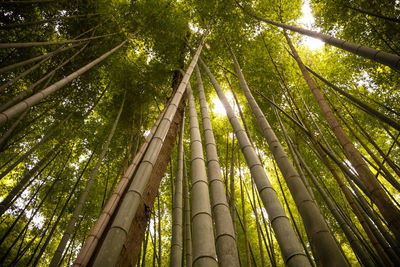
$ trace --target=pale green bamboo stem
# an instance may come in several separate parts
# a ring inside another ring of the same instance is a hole
[[[189,106],[191,151],[192,188],[192,231],[193,253],[193,267],[207,267],[218,266],[216,258],[216,252],[214,234],[209,193],[209,187],[204,160],[202,142],[196,108],[191,87],[188,82],[187,90]]]
[[[156,160],[160,152],[164,140],[167,134],[178,107],[181,100],[202,48],[206,34],[205,34],[200,44],[198,49],[191,62],[186,73],[183,78],[181,83],[176,91],[154,136],[150,143],[148,148],[136,172],[132,182],[122,200],[119,209],[109,230],[106,235],[95,260],[93,266],[98,267],[109,267],[113,266],[117,263],[118,257],[127,238],[131,223],[135,216],[142,197],[143,192],[147,185]]]
[[[235,232],[227,200],[223,181],[221,175],[221,170],[219,162],[215,140],[208,109],[208,105],[206,101],[201,75],[198,65],[196,65],[196,74],[199,93],[199,99],[202,118],[207,160],[208,173],[210,181],[210,187],[212,203],[212,208],[215,219],[216,233],[216,246],[219,266],[224,267],[232,267],[239,266],[239,259],[237,249]]]
[[[252,177],[254,180],[265,208],[268,214],[282,253],[284,261],[287,266],[311,266],[295,233],[276,194],[254,149],[250,142],[244,129],[229,103],[218,83],[207,67],[201,59],[199,59],[200,62],[210,79],[221,101],[224,106],[240,146],[250,170]]]
[[[171,240],[170,263],[170,267],[178,266],[182,266],[182,256],[183,242],[182,238],[183,230],[183,224],[182,220],[183,212],[183,197],[182,193],[183,181],[183,146],[184,128],[185,118],[184,113],[182,117],[179,139],[177,164],[178,163],[175,181],[175,189],[173,201],[172,216],[172,236]]]
[[[283,148],[275,134],[251,93],[246,82],[236,57],[231,48],[230,50],[234,62],[234,66],[239,79],[240,84],[251,109],[264,136],[282,174],[286,182],[295,202],[298,210],[303,220],[304,225],[310,238],[310,242],[316,255],[314,255],[316,262],[320,261],[323,266],[347,266],[346,262],[330,232],[325,220],[322,215],[318,206],[311,196],[309,192]]]

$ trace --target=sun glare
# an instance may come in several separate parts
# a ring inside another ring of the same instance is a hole
[[[315,21],[313,16],[312,15],[310,5],[310,1],[308,0],[303,0],[302,11],[303,15],[297,22],[303,26],[304,27],[311,30],[312,29],[312,25]],[[302,36],[302,43],[308,47],[312,50],[319,50],[323,47],[324,43],[321,41],[317,39],[306,36]]]
[[[212,110],[216,115],[223,117],[221,116],[226,116],[226,112],[224,107],[222,103],[217,96],[211,100],[213,105]]]
[[[218,96],[215,96],[212,100],[212,112],[216,115],[222,117],[226,116],[226,112],[224,107],[222,103],[219,99]],[[235,112],[236,114],[237,110],[237,107],[236,107],[234,98],[231,92],[230,91],[226,91],[225,94],[228,100]]]

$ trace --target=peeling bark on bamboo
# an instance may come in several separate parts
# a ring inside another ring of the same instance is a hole
[[[311,266],[294,231],[273,188],[257,155],[248,138],[246,133],[223,92],[216,80],[200,58],[199,61],[209,77],[220,99],[224,106],[238,141],[250,170],[252,177],[256,184],[265,208],[268,214],[277,239],[280,246],[284,261],[287,266]]]
[[[128,233],[127,239],[124,244],[123,248],[118,258],[117,267],[134,266],[136,263],[140,245],[143,241],[145,233],[151,213],[151,209],[154,205],[155,200],[159,191],[159,187],[161,180],[164,176],[171,156],[172,150],[176,142],[176,138],[178,134],[185,103],[185,94],[184,94],[178,106],[177,112],[176,112],[159,154],[150,176],[149,181],[142,195],[142,198]],[[156,247],[155,254],[157,262],[161,259]],[[153,227],[157,227],[155,223]]]

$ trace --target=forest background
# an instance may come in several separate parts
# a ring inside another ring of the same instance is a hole
[[[200,56],[217,80],[246,130],[270,180],[313,265],[315,257],[300,214],[241,88],[229,48],[234,51],[250,90],[290,159],[309,185],[321,212],[349,265],[367,265],[360,258],[317,185],[321,187],[374,263],[397,264],[400,260],[394,256],[399,248],[396,233],[390,227],[390,223],[357,177],[358,173],[348,159],[307,84],[292,54],[282,29],[255,18],[247,12],[252,12],[263,18],[311,29],[351,42],[400,56],[400,3],[394,0],[368,1],[281,0],[257,1],[172,1],[168,0],[108,1],[103,0],[73,1],[4,1],[0,2],[0,112],[4,112],[14,105],[61,80],[127,40],[103,61],[79,75],[36,104],[1,122],[0,157],[0,194],[1,202],[0,235],[1,266],[44,266],[49,264],[89,182],[93,182],[57,265],[71,265],[116,186],[149,134],[153,125],[175,91],[192,58],[187,44],[197,48],[206,29],[211,27]],[[337,118],[394,206],[399,209],[400,145],[399,141],[400,87],[399,70],[353,54],[297,33],[287,31],[303,63],[343,91],[335,90],[316,76],[312,77]],[[205,71],[201,70],[227,196],[235,226],[241,266],[285,265],[267,213],[260,200],[248,167],[225,111]],[[178,166],[178,136],[154,203],[140,250],[138,265],[167,266],[170,261],[172,226],[172,206]],[[189,111],[187,109],[183,142],[188,180],[191,188]],[[357,215],[331,169],[339,173],[359,208],[368,215]],[[336,156],[337,162],[329,158],[332,168],[326,165],[316,145],[321,143]],[[194,73],[190,79],[199,115],[198,84]],[[382,116],[359,104],[365,103]],[[316,180],[306,170],[305,163]],[[305,161],[296,166],[296,160]]]

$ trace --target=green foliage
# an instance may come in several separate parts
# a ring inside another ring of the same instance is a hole
[[[30,4],[0,5],[0,42],[36,42],[70,40],[95,27],[80,38],[116,33],[110,36],[90,41],[86,48],[47,80],[34,87],[33,94],[63,78],[105,53],[131,35],[129,42],[103,62],[33,107],[15,129],[9,139],[0,148],[0,172],[5,171],[12,163],[36,144],[71,113],[71,117],[54,134],[0,181],[0,198],[4,199],[21,178],[65,137],[66,141],[53,160],[37,173],[14,204],[0,219],[0,239],[21,213],[13,229],[0,245],[4,266],[15,264],[21,266],[32,264],[59,215],[60,219],[39,262],[41,267],[49,263],[67,224],[91,174],[124,96],[126,102],[115,134],[78,221],[78,225],[62,263],[64,267],[75,258],[115,184],[121,178],[124,158],[133,159],[137,145],[141,145],[173,91],[173,83],[178,69],[185,69],[191,57],[186,42],[195,48],[207,26],[211,29],[201,56],[227,95],[230,90],[226,77],[237,95],[255,146],[282,204],[285,195],[304,240],[309,244],[300,216],[285,184],[281,193],[272,164],[272,155],[240,88],[227,47],[233,47],[249,86],[272,127],[288,154],[288,149],[271,105],[255,92],[260,91],[293,117],[300,113],[321,142],[323,136],[343,162],[345,157],[325,121],[295,62],[284,48],[283,37],[279,29],[258,21],[244,13],[234,1],[200,0],[177,1],[165,0],[111,1],[68,1],[64,0]],[[331,47],[313,50],[304,45],[301,36],[292,34],[296,47],[305,63],[330,81],[390,117],[398,120],[400,97],[400,74],[386,67]],[[311,4],[317,28],[336,37],[399,55],[400,24],[359,12],[351,7],[393,18],[398,17],[399,1],[334,1],[312,0]],[[329,171],[311,149],[306,135],[282,114],[284,123],[302,156],[339,207],[364,238],[368,238]],[[224,179],[228,178],[231,163],[232,129],[226,116],[218,113],[216,95],[205,74],[202,75]],[[162,267],[169,264],[172,203],[171,184],[175,176],[177,152],[171,154],[172,176],[168,168],[159,188],[160,206],[156,203],[151,212],[161,213],[162,255]],[[84,45],[80,45],[54,55],[22,79],[0,92],[0,104],[4,105],[79,51]],[[351,114],[378,145],[396,164],[400,164],[400,148],[377,120],[348,101],[343,100]],[[237,1],[245,7],[266,18],[295,25],[301,15],[301,1]],[[261,262],[255,217],[252,208],[252,198],[240,198],[239,170],[237,161],[240,161],[244,183],[252,196],[251,177],[244,158],[240,155],[235,164],[236,206],[241,217],[241,202],[245,205],[249,239],[257,264]],[[0,49],[1,68],[53,51],[62,45],[51,45],[17,49]],[[315,189],[316,201],[351,265],[357,265],[358,261],[340,227]],[[351,116],[347,113],[335,94],[321,82],[316,82],[334,107],[377,155],[377,151],[367,140]],[[246,265],[244,235],[240,223],[236,220],[237,238],[242,266]],[[22,74],[36,62],[0,74],[2,84]],[[187,170],[190,175],[190,154],[189,127],[185,127],[185,151]],[[272,232],[267,215],[257,204],[257,212],[263,233],[267,238],[267,231],[261,219],[263,214],[266,218],[268,231]],[[397,200],[400,193],[379,175],[379,180]],[[153,259],[153,243],[149,237],[145,261],[149,264]],[[284,265],[276,240],[272,237],[278,267]],[[157,216],[149,221],[151,236],[159,236],[153,230],[154,222],[160,222]],[[373,161],[354,137],[349,135],[368,160]],[[2,135],[8,130],[17,118],[0,127]],[[314,124],[304,104],[303,99],[318,125]],[[196,82],[192,76],[192,84],[197,102]],[[129,141],[133,135],[133,150],[128,152]],[[1,26],[22,24],[12,29],[5,29]],[[377,102],[381,103],[398,113],[390,112]],[[264,243],[265,258],[269,262],[267,250]],[[14,249],[5,254],[15,240]],[[389,129],[395,137],[399,133]],[[295,103],[289,102],[289,93]],[[63,204],[67,209],[61,214]]]

